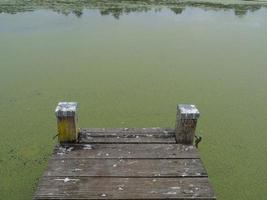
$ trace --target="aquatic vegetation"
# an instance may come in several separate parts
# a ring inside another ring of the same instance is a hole
[[[197,133],[205,138],[198,147],[219,199],[266,199],[266,153],[267,89],[266,51],[267,43],[267,11],[265,2],[257,1],[202,1],[129,1],[100,0],[96,1],[54,0],[0,0],[0,66],[0,191],[0,199],[17,200],[30,199],[37,183],[45,168],[53,147],[57,141],[52,139],[57,133],[54,111],[57,103],[62,100],[79,101],[81,106],[79,127],[142,127],[149,126],[174,127],[175,107],[177,102],[196,103],[202,114]],[[59,153],[63,156],[73,150],[66,147]],[[98,154],[99,157],[112,157],[104,151]],[[94,145],[82,147],[90,152]],[[117,168],[124,160],[113,164]],[[136,135],[136,140],[142,139],[141,135]],[[123,128],[126,132],[132,128]],[[127,135],[117,138],[120,140]]]

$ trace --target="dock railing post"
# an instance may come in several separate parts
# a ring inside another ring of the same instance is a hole
[[[180,105],[177,105],[176,126],[175,129],[175,135],[177,143],[188,144],[193,144],[197,123],[198,117],[199,119],[200,114],[198,110],[195,105],[182,104],[178,104]]]
[[[77,121],[78,121],[77,114],[78,103],[76,102],[59,102],[57,108],[56,106],[55,113],[57,118],[58,134],[58,140],[60,143],[69,142],[74,142],[77,140],[78,136]]]

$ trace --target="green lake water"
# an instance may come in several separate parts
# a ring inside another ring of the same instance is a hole
[[[59,101],[76,101],[80,103],[79,116],[79,127],[174,127],[176,107],[176,103],[185,103],[196,104],[202,114],[198,124],[198,132],[204,137],[199,149],[217,197],[221,199],[249,200],[253,199],[264,200],[267,195],[267,105],[267,7],[250,8],[206,7],[202,5],[186,5],[176,8],[159,5],[140,6],[135,9],[135,5],[125,6],[121,9],[107,5],[79,7],[73,11],[68,8],[61,10],[56,8],[52,9],[45,6],[24,6],[17,8],[0,5],[0,81],[0,200],[31,199],[38,179],[45,169],[53,147],[57,141],[51,138],[57,133],[54,109]]]

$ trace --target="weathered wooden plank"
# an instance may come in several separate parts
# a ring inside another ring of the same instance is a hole
[[[77,143],[71,144],[62,144],[55,147],[52,158],[49,162],[48,168],[40,182],[35,195],[34,199],[64,199],[80,200],[93,199],[178,199],[204,199],[202,200],[216,199],[208,180],[206,171],[200,159],[196,148],[191,145],[176,144],[174,129],[158,128],[110,128],[106,129],[96,128],[80,129],[80,134]]]
[[[102,134],[89,132],[87,133],[83,132],[79,134],[79,140],[78,138],[79,143],[168,143],[166,144],[176,143],[174,133],[170,134],[164,134],[166,133],[160,134],[156,134],[132,133],[127,133],[121,132],[115,133],[117,132],[111,133],[100,133]]]
[[[79,139],[79,143],[83,143],[100,144],[108,144],[106,143],[116,144],[123,143],[128,144],[132,143],[133,144],[137,144],[141,143],[146,144],[150,143],[159,144],[175,144],[176,142],[175,137],[171,138],[159,138],[155,137],[151,138],[145,137],[136,137],[138,138],[133,137],[129,138],[131,137],[126,138],[120,137],[82,137]]]
[[[174,129],[166,128],[84,128],[80,130],[79,143],[176,143]]]
[[[84,128],[80,130],[79,139],[79,143],[176,143],[174,129],[164,128]]]
[[[214,194],[210,186],[207,178],[113,178],[79,177],[43,177],[38,188],[34,199],[85,199],[157,199],[198,199],[206,200],[215,199]]]
[[[56,145],[54,152],[53,159],[79,158],[106,158],[104,159],[113,158],[130,158],[134,159],[138,158],[142,159],[146,158],[151,159],[159,158],[163,159],[187,158],[200,158],[195,147],[186,145],[178,144],[70,144],[68,145]]]
[[[80,131],[82,133],[96,133],[101,134],[101,133],[105,135],[105,134],[116,133],[120,133],[137,134],[158,134],[162,133],[164,134],[173,133],[175,132],[174,128],[167,128],[153,127],[151,128],[81,128]]]
[[[207,175],[206,171],[201,163],[200,159],[137,159],[64,159],[60,160],[53,160],[49,162],[48,170],[45,172],[45,176],[82,176],[113,177],[206,177]]]

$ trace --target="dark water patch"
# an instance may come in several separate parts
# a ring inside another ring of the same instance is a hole
[[[157,11],[159,6],[160,7],[168,8],[176,14],[181,14],[186,7],[192,7],[201,8],[207,10],[212,10],[216,11],[221,10],[227,11],[228,10],[233,10],[236,16],[244,16],[248,12],[253,12],[258,10],[262,8],[262,7],[267,8],[267,2],[263,1],[243,1],[231,3],[216,2],[202,1],[185,1],[171,0],[167,1],[161,0],[93,0],[89,1],[83,0],[68,0],[70,1],[62,0],[31,0],[27,1],[23,0],[18,0],[12,1],[13,0],[5,2],[0,3],[0,13],[16,14],[22,12],[28,12],[40,9],[44,9],[51,10],[58,13],[66,15],[73,14],[78,17],[81,17],[84,9],[98,9],[101,15],[112,15],[117,19],[123,14],[127,14],[133,12],[146,12],[152,10]]]

